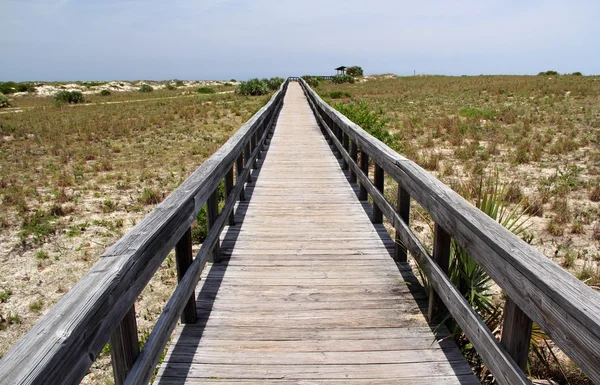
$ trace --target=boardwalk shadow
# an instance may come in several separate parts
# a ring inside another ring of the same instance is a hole
[[[222,245],[228,245],[221,247],[221,262],[210,265],[206,278],[199,283],[201,287],[196,296],[196,301],[198,318],[196,324],[185,324],[180,327],[181,333],[176,343],[170,345],[171,358],[163,365],[165,372],[178,373],[178,376],[170,376],[168,383],[172,385],[185,384],[186,377],[180,373],[189,373],[192,366],[195,352],[199,347],[200,342],[207,326],[212,309],[229,263],[231,253],[234,248],[248,208],[247,202],[251,200],[254,189],[255,183],[260,174],[262,164],[268,155],[268,151],[263,151],[262,159],[257,162],[258,168],[252,171],[252,183],[246,185],[245,194],[246,200],[237,206],[235,213],[236,225],[229,227],[222,238]]]

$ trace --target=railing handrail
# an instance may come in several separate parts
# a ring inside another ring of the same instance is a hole
[[[241,158],[243,151],[246,164],[243,174],[238,163],[238,175],[248,176],[252,162],[258,155],[262,142],[256,143],[257,130],[264,131],[267,118],[272,120],[281,104],[288,84],[286,80],[265,106],[256,113],[218,150],[161,203],[154,208],[143,220],[103,253],[91,269],[7,353],[0,361],[0,384],[64,384],[79,383],[121,321],[133,307],[136,300],[162,262],[189,229],[201,208],[211,197],[222,180],[232,172],[234,163]],[[208,234],[214,242],[216,230]],[[230,198],[228,209],[234,208]],[[238,186],[243,186],[244,179],[240,179]]]
[[[361,188],[367,188],[379,210],[383,211],[397,231],[403,244],[408,248],[428,274],[432,285],[458,323],[460,318],[465,325],[476,321],[471,314],[464,315],[464,303],[458,304],[463,298],[456,298],[451,287],[444,286],[448,282],[435,256],[431,258],[408,227],[397,211],[383,197],[383,170],[389,175],[429,213],[436,224],[436,232],[447,233],[461,245],[507,294],[516,306],[511,304],[511,310],[528,317],[539,325],[563,351],[567,353],[594,381],[600,384],[600,295],[534,248],[513,234],[409,159],[400,155],[324,102],[308,85],[304,80],[300,81],[320,123],[328,133],[353,175],[361,180]],[[489,340],[490,333],[478,343],[488,351],[482,352],[476,347],[490,368],[501,383],[513,383],[524,379],[516,371],[508,375],[502,371],[512,371],[516,363],[506,357],[502,347],[496,349],[497,339]],[[381,187],[375,186],[368,178],[368,168],[357,165],[357,147],[376,163],[376,185],[377,181],[377,168],[381,168]],[[466,334],[473,342],[482,336]],[[348,141],[352,141],[352,152],[348,151]],[[515,343],[525,343],[528,348],[529,341]],[[504,361],[498,363],[491,360]],[[511,380],[510,375],[516,376]]]

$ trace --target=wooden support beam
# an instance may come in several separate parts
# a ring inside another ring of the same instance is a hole
[[[383,194],[384,190],[384,172],[382,168],[377,164],[375,164],[374,180],[374,184],[377,189]],[[378,204],[373,203],[372,221],[374,224],[378,224],[382,223],[383,219],[383,215],[381,209],[376,205]]]
[[[225,177],[225,201],[229,198],[234,188],[234,184],[233,182],[234,178],[234,174],[233,165],[230,170],[227,173]],[[228,222],[230,226],[234,226],[236,224],[235,221],[235,215],[234,210],[232,210],[229,215],[229,220]]]
[[[397,201],[397,212],[408,227],[409,226],[410,210],[410,194],[398,184]],[[395,239],[395,255],[394,259],[398,262],[407,262],[407,251],[406,246],[402,244],[400,234],[398,230],[396,230]]]
[[[369,157],[367,153],[362,149],[361,150],[361,160],[360,167],[362,171],[368,179],[369,171]],[[364,201],[368,199],[368,193],[366,187],[361,182],[360,187],[359,196],[359,200]]]
[[[218,216],[218,193],[216,189],[211,195],[207,202],[207,229],[209,232],[214,225]],[[217,240],[214,248],[211,255],[210,262],[217,263],[221,262],[220,251],[220,242],[221,241]]]
[[[434,229],[433,259],[438,265],[447,276],[448,272],[451,242],[451,237],[441,226],[436,223]],[[446,307],[438,295],[432,287],[430,290],[429,298],[428,319],[433,323],[438,323],[443,320],[447,313]]]
[[[192,242],[191,226],[184,234],[180,240],[176,245],[175,250],[177,272],[178,282],[180,282],[193,261]],[[192,293],[181,315],[181,323],[186,324],[191,324],[196,323],[197,317],[195,295]]]
[[[501,340],[502,344],[518,366],[524,371],[526,370],[533,323],[531,319],[512,301],[510,297],[507,297],[504,308],[504,317]]]
[[[355,141],[351,141],[351,147],[350,156],[352,160],[356,163],[357,163],[358,159],[358,147]],[[350,170],[350,182],[353,183],[357,183],[357,178],[356,174],[352,168]]]
[[[123,318],[116,329],[110,337],[111,356],[115,385],[121,385],[125,382],[127,375],[131,369],[139,353],[139,345],[135,312],[135,306],[133,305]]]

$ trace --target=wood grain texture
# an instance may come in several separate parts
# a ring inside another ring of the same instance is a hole
[[[390,255],[395,246],[382,225],[373,225],[322,134],[298,85],[290,83],[268,152],[259,162],[259,170],[252,186],[245,189],[249,201],[238,204],[235,220],[238,225],[228,227],[221,243],[223,261],[204,270],[197,291],[198,324],[178,328],[154,384],[211,383],[217,379],[224,383],[248,382],[267,383],[311,381],[317,383],[332,381],[388,383],[407,383],[428,378],[432,382],[468,384],[478,383],[452,341],[446,340],[447,330],[434,335],[424,316],[427,303],[426,297],[408,265],[396,265]]]
[[[403,186],[413,199],[429,212],[435,222],[449,229],[452,237],[473,256],[515,303],[522,310],[548,334],[558,346],[580,365],[593,381],[600,383],[600,299],[600,295],[534,248],[515,236],[413,162],[398,154],[330,107],[301,80],[310,98],[321,113],[343,130],[371,157],[393,178]]]

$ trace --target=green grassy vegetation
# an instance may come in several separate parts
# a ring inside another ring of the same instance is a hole
[[[355,83],[320,82],[318,92],[333,106],[374,136],[422,166],[474,204],[596,290],[600,290],[600,134],[600,78],[576,75],[558,75],[551,71],[535,76],[486,76],[464,77],[422,76],[417,77],[369,76]],[[495,333],[499,333],[504,299],[500,290],[457,244],[452,245],[451,279]],[[537,328],[532,340],[529,373],[533,378],[553,379],[559,383],[591,384],[569,359],[557,358],[552,341]],[[427,246],[431,248],[430,216],[414,201],[410,226]],[[476,371],[483,377],[487,375],[486,369],[469,342],[451,323],[458,343]],[[396,187],[389,179],[385,191],[390,202],[395,202]],[[348,92],[353,97],[340,101],[330,96]],[[480,184],[490,178],[494,174],[493,183]]]

